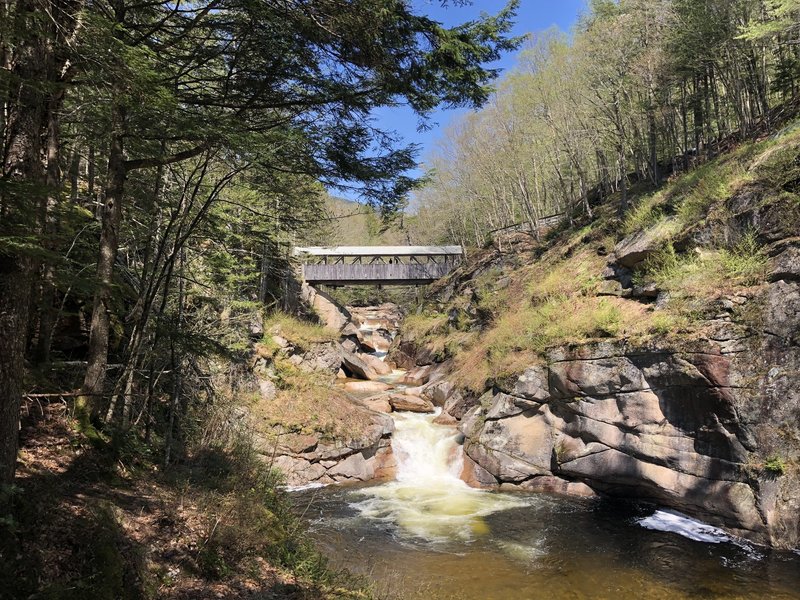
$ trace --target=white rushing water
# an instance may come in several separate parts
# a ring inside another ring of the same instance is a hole
[[[468,540],[489,530],[482,518],[494,512],[525,504],[521,498],[471,488],[459,478],[463,465],[462,451],[456,441],[457,433],[451,428],[432,423],[437,414],[394,413],[395,427],[392,445],[398,464],[396,481],[362,490],[365,499],[355,504],[364,516],[398,526],[401,533],[431,541],[454,539]]]
[[[671,510],[662,509],[656,511],[653,515],[637,520],[638,524],[648,529],[674,533],[695,541],[710,543],[719,543],[732,541],[732,538],[721,529]]]

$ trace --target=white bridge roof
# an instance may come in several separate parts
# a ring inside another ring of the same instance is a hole
[[[462,255],[463,251],[462,246],[337,246],[335,247],[296,247],[293,252],[295,256],[307,255],[312,256],[337,256],[344,257],[367,256],[407,256]]]

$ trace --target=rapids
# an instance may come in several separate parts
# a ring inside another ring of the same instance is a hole
[[[363,516],[402,529],[401,535],[409,535],[433,542],[442,542],[454,539],[467,540],[488,530],[483,518],[493,513],[524,504],[523,498],[479,490],[470,487],[459,478],[463,463],[462,449],[457,443],[457,432],[452,428],[432,423],[436,414],[395,413],[395,429],[392,445],[398,464],[396,481],[362,489],[358,493],[366,498],[354,504]]]

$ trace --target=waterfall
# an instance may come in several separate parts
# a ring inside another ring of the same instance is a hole
[[[359,494],[367,498],[354,504],[364,517],[394,525],[401,535],[408,535],[434,542],[455,539],[468,540],[489,531],[483,518],[489,514],[523,504],[522,498],[471,488],[459,478],[463,463],[462,449],[457,443],[457,433],[454,429],[433,423],[436,414],[394,413],[396,429],[391,442],[398,464],[396,481],[361,490]]]

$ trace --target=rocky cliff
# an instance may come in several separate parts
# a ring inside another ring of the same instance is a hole
[[[428,299],[429,327],[404,333],[392,351],[408,364],[452,360],[448,384],[427,390],[460,425],[475,484],[582,494],[594,493],[638,497],[676,508],[758,542],[786,548],[800,546],[800,252],[800,136],[796,132],[760,146],[735,159],[744,172],[720,194],[698,203],[703,180],[678,181],[665,191],[641,200],[642,211],[622,225],[609,215],[578,232],[566,227],[541,243],[520,238],[499,241],[441,284]],[[487,372],[483,385],[475,385],[475,372]],[[574,281],[553,284],[550,274]]]

